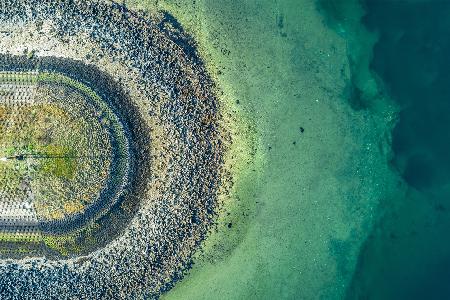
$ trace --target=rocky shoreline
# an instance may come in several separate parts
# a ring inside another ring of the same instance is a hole
[[[73,73],[72,77],[82,81],[87,78],[101,96],[115,97],[117,110],[130,125],[129,133],[135,154],[134,178],[119,209],[101,220],[103,226],[119,227],[117,237],[108,243],[103,235],[92,236],[103,246],[81,257],[53,260],[43,257],[14,260],[5,258],[0,265],[0,298],[5,299],[130,299],[156,298],[179,280],[190,265],[192,256],[200,246],[214,220],[217,210],[217,195],[221,180],[221,168],[223,161],[223,148],[219,126],[220,117],[217,100],[213,94],[214,86],[195,50],[195,44],[186,36],[173,18],[165,14],[149,17],[133,12],[118,4],[101,1],[43,1],[5,0],[0,5],[0,48],[3,54],[20,55],[31,52],[36,58],[57,57],[73,61],[65,68]],[[116,82],[115,86],[90,76],[85,67],[77,68],[77,61],[82,65],[93,66]],[[120,229],[125,222],[127,227]]]

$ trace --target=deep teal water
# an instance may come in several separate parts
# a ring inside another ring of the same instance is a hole
[[[366,0],[361,3],[367,13],[361,22],[371,31],[379,33],[379,39],[374,48],[371,69],[383,82],[389,95],[400,107],[399,119],[392,134],[392,168],[398,172],[403,181],[399,183],[399,188],[406,184],[407,195],[381,200],[379,219],[360,254],[357,269],[347,295],[349,299],[450,299],[450,191],[448,187],[450,183],[450,1],[394,1]]]
[[[393,134],[394,165],[399,169],[407,183],[420,190],[432,189],[449,183],[450,177],[450,70],[450,1],[388,1],[366,0],[367,14],[363,21],[369,29],[379,31],[380,39],[374,48],[373,70],[381,76],[393,97],[403,108],[400,114],[400,120]]]

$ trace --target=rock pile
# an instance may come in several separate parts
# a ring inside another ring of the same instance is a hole
[[[132,299],[155,298],[173,285],[190,265],[192,255],[199,247],[215,217],[223,154],[219,124],[220,115],[212,84],[190,38],[186,36],[173,18],[165,14],[147,16],[131,11],[115,2],[71,0],[3,0],[0,4],[0,51],[5,55],[23,56],[22,62],[17,68],[40,61],[34,68],[50,71],[56,58],[64,58],[64,74],[94,88],[97,93],[111,102],[128,127],[127,134],[134,152],[133,176],[122,202],[99,222],[100,227],[112,230],[94,232],[90,238],[96,241],[97,250],[79,257],[52,259],[37,256],[19,260],[4,259],[0,264],[0,299]]]

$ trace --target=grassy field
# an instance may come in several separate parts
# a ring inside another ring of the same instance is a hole
[[[126,154],[125,136],[117,118],[105,102],[90,88],[61,74],[42,72],[38,74],[30,73],[0,73],[0,187],[2,211],[0,211],[0,218],[11,218],[12,214],[21,214],[14,208],[24,205],[28,207],[26,214],[40,221],[62,220],[71,215],[83,212],[86,207],[96,201],[110,176],[111,159],[114,151],[125,158]],[[19,225],[17,233],[4,232],[0,233],[0,241],[9,247],[12,242],[17,244],[16,250],[29,248],[31,244],[44,244],[64,255],[78,253],[77,238],[80,232],[89,227],[94,229],[96,225],[89,223],[85,229],[80,229],[67,235],[49,235],[41,232],[36,228],[36,232],[22,232]],[[112,148],[111,139],[117,139],[118,150]]]

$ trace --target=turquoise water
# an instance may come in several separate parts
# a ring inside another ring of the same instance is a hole
[[[366,14],[362,20],[364,25],[371,31],[376,31],[380,37],[374,47],[371,68],[382,80],[388,93],[400,108],[398,120],[392,134],[392,168],[398,172],[409,190],[404,197],[394,197],[386,202],[382,217],[361,252],[357,271],[354,276],[352,287],[349,291],[349,298],[361,297],[376,299],[450,299],[450,240],[448,239],[450,198],[450,132],[448,128],[450,121],[450,58],[450,1],[384,1],[366,0],[364,3]]]
[[[234,182],[231,192],[223,197],[224,208],[219,218],[217,228],[208,238],[192,269],[164,298],[175,299],[450,299],[450,240],[446,237],[450,224],[450,160],[449,156],[450,86],[447,82],[450,74],[450,2],[440,1],[316,0],[213,1],[199,0],[195,1],[129,0],[128,5],[143,10],[168,10],[198,42],[201,54],[216,83],[226,118],[225,126],[234,140],[227,162]]]
[[[394,102],[398,109],[398,117],[392,132],[391,155],[388,162],[393,171],[398,174],[397,191],[385,199],[381,199],[375,223],[360,252],[356,269],[346,295],[348,299],[450,299],[450,241],[447,237],[450,221],[448,210],[450,206],[450,160],[449,156],[450,92],[449,84],[450,62],[448,55],[450,51],[450,3],[445,1],[387,1],[365,0],[362,4],[363,11],[357,21],[352,23],[347,20],[350,1],[323,1],[321,7],[329,22],[330,27],[339,32],[339,25],[351,29],[344,37],[351,45],[353,38],[362,43],[377,35],[371,51],[369,69],[376,78],[383,97],[371,97],[357,85],[353,85],[354,92],[349,99],[349,104],[356,110],[368,110],[377,113],[373,108],[376,101],[378,106]],[[355,27],[368,29],[366,36],[359,34]],[[355,78],[361,76],[360,70],[355,66],[352,71]],[[351,58],[353,50],[350,46],[348,53]]]

